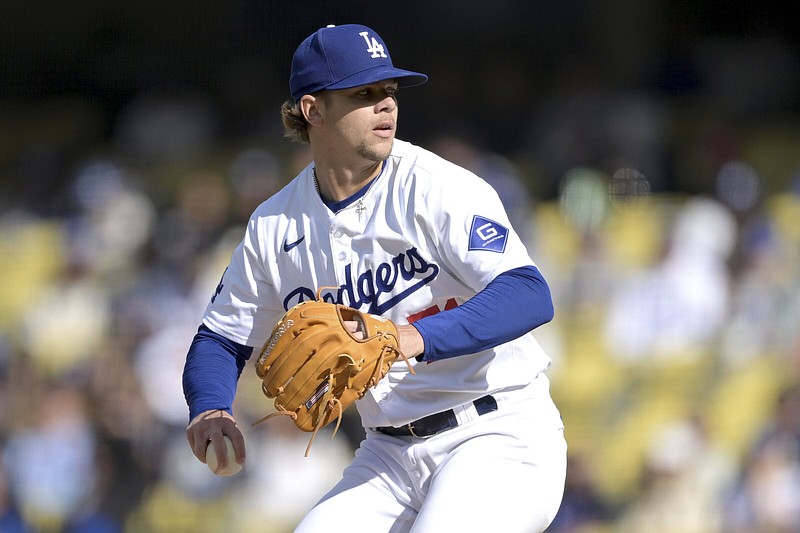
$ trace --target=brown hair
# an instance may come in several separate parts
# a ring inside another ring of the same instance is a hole
[[[284,136],[293,141],[301,143],[309,143],[308,124],[300,108],[299,103],[288,100],[282,104],[280,112],[284,130]]]
[[[309,125],[300,107],[299,102],[295,102],[291,100],[287,100],[282,104],[280,112],[284,130],[284,136],[293,141],[301,143],[309,143],[308,127]],[[328,93],[324,90],[311,94],[316,98],[320,99],[324,102],[328,101]]]

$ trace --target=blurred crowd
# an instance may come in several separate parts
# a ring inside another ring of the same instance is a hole
[[[629,100],[554,102],[529,129],[529,151],[497,154],[466,130],[413,140],[476,172],[496,187],[514,223],[552,287],[557,318],[536,333],[554,360],[550,373],[571,451],[563,506],[550,531],[561,533],[790,533],[800,528],[800,167],[774,184],[735,128],[708,127],[691,139],[695,165],[664,154],[663,115],[658,107],[634,97]],[[183,433],[189,417],[180,384],[187,347],[251,211],[308,163],[309,153],[274,136],[226,144],[218,139],[201,101],[171,99],[135,102],[120,116],[107,147],[74,154],[51,142],[23,146],[3,178],[0,209],[0,533],[286,532],[347,465],[360,436],[356,420],[332,440],[317,438],[308,459],[303,456],[308,437],[282,421],[248,427],[271,409],[250,366],[245,368],[235,409],[249,442],[246,470],[231,478],[216,477],[192,456]],[[704,174],[696,191],[682,192],[667,185],[668,170]],[[593,138],[586,138],[585,117],[603,108],[608,121],[593,120]],[[783,144],[798,146],[800,139],[791,136]]]

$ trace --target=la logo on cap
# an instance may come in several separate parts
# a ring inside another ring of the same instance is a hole
[[[359,33],[364,39],[366,42],[368,47],[366,52],[370,52],[372,58],[386,58],[387,56],[385,53],[384,47],[375,37],[369,38],[369,32],[366,31]]]

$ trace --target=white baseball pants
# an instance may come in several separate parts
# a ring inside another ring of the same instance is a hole
[[[302,521],[294,533],[349,533],[356,531],[375,533],[437,533],[446,531],[471,532],[535,533],[544,531],[554,518],[562,500],[566,470],[566,445],[562,420],[549,394],[549,379],[542,373],[525,389],[494,394],[499,410],[469,419],[457,427],[429,438],[395,437],[369,430],[352,463],[344,472],[342,480],[318,502]]]

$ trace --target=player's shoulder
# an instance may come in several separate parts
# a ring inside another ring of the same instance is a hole
[[[489,187],[488,183],[481,177],[469,170],[423,147],[404,141],[396,140],[391,156],[396,166],[398,179],[406,182],[413,181],[416,189],[424,195],[427,191],[438,190],[446,190],[453,194],[457,191],[462,194],[482,194],[485,187]]]
[[[395,140],[395,144],[390,157],[394,159],[400,174],[419,180],[453,181],[462,181],[477,178],[472,172],[421,146],[400,140]]]
[[[306,204],[300,197],[303,193],[303,184],[306,177],[306,173],[310,173],[310,165],[271,196],[258,205],[254,211],[251,218],[266,218],[286,215],[288,207]]]

